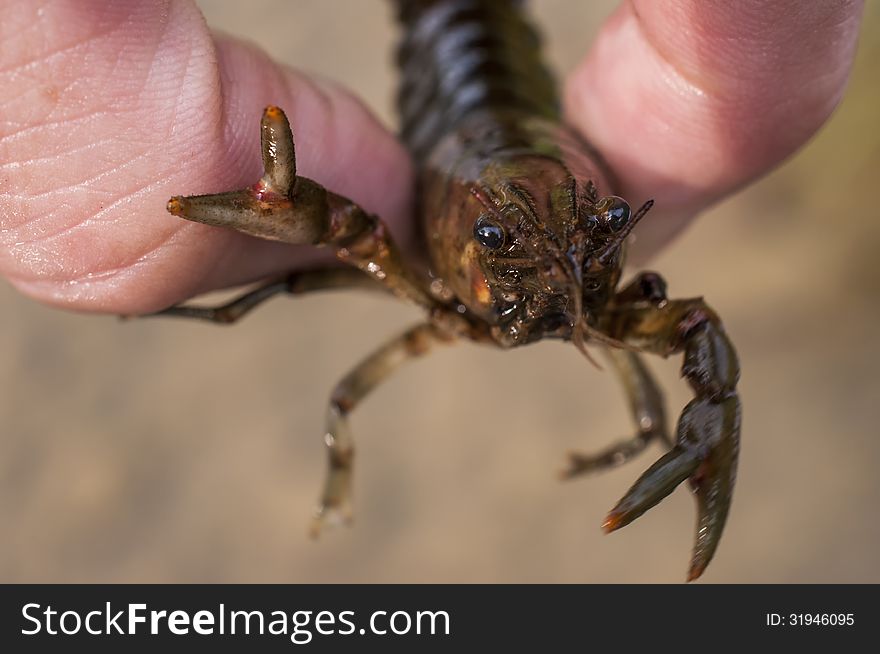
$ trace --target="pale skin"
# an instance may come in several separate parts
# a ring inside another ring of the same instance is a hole
[[[28,190],[4,194],[4,233],[16,239],[0,256],[0,264],[14,285],[41,300],[80,309],[144,314],[203,291],[268,277],[282,278],[218,310],[177,308],[164,312],[228,323],[276,293],[297,293],[349,284],[352,271],[321,270],[320,254],[191,223],[132,222],[143,204],[177,184],[193,193],[203,181],[212,190],[242,188],[222,195],[172,198],[166,208],[175,216],[289,243],[325,245],[391,291],[430,310],[430,319],[375,352],[343,379],[331,398],[326,437],[330,467],[318,519],[329,509],[346,509],[353,448],[345,419],[356,403],[399,364],[459,335],[485,341],[487,333],[431,298],[402,262],[409,240],[410,168],[398,143],[342,91],[277,68],[258,53],[225,39],[213,44],[202,26],[201,39],[177,32],[179,25],[199,18],[190,5],[171,2],[158,21],[158,43],[147,70],[132,71],[118,101],[104,91],[103,104],[89,107],[98,93],[88,85],[118,80],[120,68],[139,63],[120,59],[109,76],[89,49],[103,47],[130,23],[149,24],[150,10],[118,2],[113,9],[96,4],[52,7],[67,30],[55,49],[46,45],[54,27],[48,23],[35,44],[25,43],[33,17],[18,11],[19,26],[2,35],[14,60],[4,71],[17,86],[10,105],[42,106],[42,115],[10,124],[0,143],[6,149],[37,147],[38,157],[12,159],[7,169]],[[568,119],[600,148],[619,180],[621,190],[634,197],[655,196],[659,209],[640,232],[641,258],[670,239],[698,211],[776,164],[812,134],[838,102],[851,62],[861,5],[853,3],[810,5],[739,3],[733,16],[722,3],[679,2],[662,5],[634,2],[621,6],[565,89]],[[732,489],[739,429],[736,357],[714,313],[699,300],[670,302],[651,292],[605,325],[607,333],[663,354],[685,352],[684,373],[696,393],[679,422],[677,444],[639,479],[608,517],[604,526],[612,531],[638,517],[687,477],[696,491],[701,523],[689,578],[699,577],[718,543]],[[659,391],[634,355],[620,350],[609,359],[624,381],[637,427],[636,436],[596,456],[574,455],[566,476],[623,462],[657,437],[669,442]],[[244,155],[247,127],[237,123],[261,92],[289,102],[291,119],[325,149],[294,146],[281,109],[270,106],[262,116],[263,175],[258,185]],[[53,62],[83,50],[100,80],[82,76],[65,87]],[[69,26],[100,26],[94,34],[71,38]],[[245,89],[222,84],[228,76],[264,85]],[[164,123],[160,100],[173,89]],[[183,67],[174,69],[174,52],[182,46]],[[198,164],[219,161],[226,163],[219,171]],[[126,47],[138,50],[139,40],[130,34]],[[27,58],[42,47],[47,54],[32,61]],[[188,180],[179,182],[180,170],[191,170]],[[155,131],[139,132],[144,121]]]

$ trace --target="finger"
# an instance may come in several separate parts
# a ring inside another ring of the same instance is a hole
[[[259,120],[265,105],[278,104],[289,114],[296,139],[298,171],[384,217],[405,241],[411,176],[407,154],[358,101],[336,87],[278,66],[256,48],[228,38],[213,39],[191,0],[168,0],[158,3],[64,0],[48,4],[0,2],[0,87],[5,90],[0,131],[0,270],[21,290],[41,300],[74,308],[131,314],[156,310],[206,290],[242,283],[315,261],[316,251],[266,242],[215,228],[187,223],[164,212],[171,195],[210,193],[243,187],[261,177]]]
[[[862,7],[861,0],[805,3],[798,0],[671,0],[661,3],[650,0],[625,1],[602,30],[591,52],[569,79],[564,100],[568,117],[606,157],[621,186],[618,192],[639,203],[650,197],[657,203],[639,230],[638,255],[642,259],[673,236],[696,212],[770,169],[802,145],[823,123],[840,100],[853,59]]]

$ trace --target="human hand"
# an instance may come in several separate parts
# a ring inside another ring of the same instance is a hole
[[[204,291],[242,283],[289,270],[322,256],[312,249],[273,243],[181,220],[163,212],[169,196],[219,191],[248,185],[261,175],[256,122],[264,105],[276,104],[286,109],[296,134],[298,170],[383,217],[403,242],[409,237],[412,171],[404,149],[357,101],[340,89],[283,68],[252,47],[226,37],[212,36],[192,0],[172,0],[156,5],[138,2],[60,1],[46,5],[0,0],[0,85],[6,92],[0,131],[0,271],[23,292],[45,302],[85,310],[135,314],[159,309]],[[652,196],[658,203],[640,229],[641,256],[660,247],[701,209],[773,167],[810,137],[839,102],[854,53],[862,2],[815,3],[743,1],[734,10],[721,1],[679,0],[662,4],[636,0],[624,3],[608,23],[587,58],[570,79],[564,96],[568,117],[606,157],[622,185],[615,191],[637,203]]]

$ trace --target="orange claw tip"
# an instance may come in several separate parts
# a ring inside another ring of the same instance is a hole
[[[687,576],[687,583],[691,582],[697,579],[702,575],[706,568],[706,564],[698,563],[692,563]]]
[[[279,107],[272,105],[268,105],[264,111],[264,115],[269,118],[279,118],[283,113]]]
[[[166,206],[167,211],[172,214],[178,216],[182,215],[183,211],[183,207],[180,196],[176,196],[171,198],[168,202]]]
[[[622,526],[622,516],[618,514],[611,512],[606,518],[602,525],[602,529],[607,533],[611,533]]]

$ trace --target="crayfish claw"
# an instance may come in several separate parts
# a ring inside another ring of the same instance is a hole
[[[680,483],[692,475],[701,463],[695,452],[676,446],[657,460],[649,469],[645,471],[609,513],[602,528],[609,533],[629,524],[670,494]]]
[[[740,437],[741,409],[736,387],[739,377],[739,366],[736,353],[717,315],[701,298],[687,300],[670,300],[661,305],[632,309],[622,325],[622,334],[628,333],[655,352],[665,356],[678,352],[685,354],[681,372],[695,394],[694,399],[685,406],[678,423],[675,444],[672,449],[655,462],[634,484],[608,515],[603,525],[607,533],[630,523],[670,494],[685,479],[689,480],[697,502],[696,535],[687,580],[692,581],[702,574],[716,551],[729,511],[735,480]]]
[[[230,228],[257,237],[294,244],[319,244],[327,234],[328,191],[313,181],[297,177],[294,143],[288,120],[279,108],[272,106],[265,109],[261,123],[261,143],[264,174],[257,182],[235,191],[192,196],[175,196],[168,201],[166,208],[169,213],[188,220],[213,226]]]
[[[692,581],[701,575],[714,555],[729,511],[735,478],[739,444],[740,404],[736,393],[718,401],[708,398],[697,398],[687,405],[679,422],[677,443],[674,448],[661,457],[642,475],[609,513],[602,527],[608,533],[627,525],[664,499],[684,480],[688,479],[695,495],[698,515],[695,542],[687,580]]]
[[[697,524],[695,542],[687,581],[692,581],[701,575],[712,558],[720,540],[730,507],[735,480],[739,446],[740,416],[740,404],[737,395],[732,395],[714,406],[716,415],[715,419],[720,431],[718,439],[714,442],[690,481],[697,503]]]

